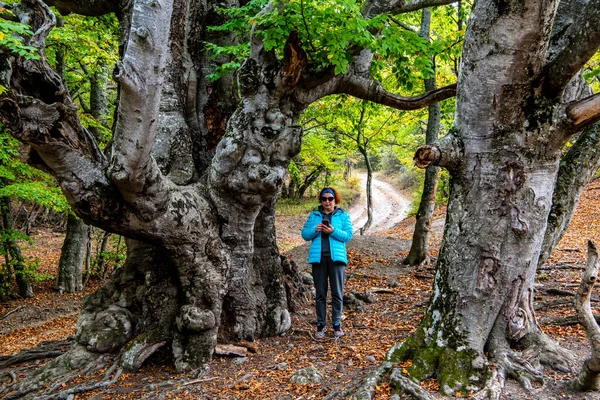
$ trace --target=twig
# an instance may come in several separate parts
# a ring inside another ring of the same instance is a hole
[[[183,383],[182,386],[192,385],[193,384],[211,381],[214,380],[219,379],[219,377],[212,377],[210,378],[206,378],[196,379]]]
[[[0,318],[0,320],[2,320],[6,318],[10,315],[25,307],[25,305],[20,305],[22,306],[17,307],[14,309],[10,311]]]
[[[556,270],[563,269],[572,269],[585,270],[585,267],[577,265],[551,265],[547,266],[543,266],[538,268],[538,270],[553,270],[558,269]]]

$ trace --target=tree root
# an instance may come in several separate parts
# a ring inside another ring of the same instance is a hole
[[[544,375],[541,366],[537,361],[535,352],[526,351],[520,354],[510,349],[495,351],[493,357],[495,370],[496,368],[497,378],[502,387],[504,387],[504,383],[507,377],[511,377],[515,379],[529,392],[533,391],[532,381],[540,383],[544,383]]]
[[[38,398],[40,400],[63,399],[68,399],[72,396],[76,394],[82,393],[109,386],[115,383],[121,375],[123,370],[122,368],[117,368],[117,364],[115,364],[110,368],[108,369],[104,375],[102,380],[93,384],[84,385],[80,385],[72,388],[61,391],[55,394],[46,395]],[[109,377],[114,373],[113,377],[109,379]]]
[[[74,394],[80,393],[111,385],[120,376],[122,371],[113,355],[103,355],[90,352],[78,345],[73,345],[70,350],[36,370],[24,379],[16,382],[0,391],[0,394],[5,394],[3,399],[7,400],[16,399],[63,399],[72,398]],[[107,371],[99,382],[89,383],[93,376],[83,383],[65,390],[59,390],[74,379],[89,375],[93,375],[94,371],[101,370],[111,363],[113,364]],[[115,376],[109,378],[114,372]]]
[[[535,353],[541,364],[546,365],[556,370],[567,373],[571,371],[571,367],[574,363],[576,359],[574,354],[569,350],[564,348],[542,332],[529,335],[530,344],[528,350],[524,353]]]
[[[357,379],[350,383],[350,385],[345,385],[344,389],[337,389],[329,393],[323,400],[330,400],[340,398],[347,398],[351,396],[352,399],[359,400],[372,400],[375,393],[375,387],[381,382],[383,378],[393,367],[396,364],[385,360],[376,370],[363,379]]]
[[[40,359],[57,357],[65,353],[72,342],[72,340],[66,339],[67,340],[46,341],[39,344],[37,348],[33,349],[25,349],[14,355],[6,356],[0,356],[0,368],[5,368],[9,366],[27,361],[37,360]]]
[[[408,394],[413,398],[419,400],[434,400],[436,399],[432,396],[425,390],[420,387],[418,383],[416,383],[408,377],[403,375],[401,369],[395,368],[392,372],[390,379],[390,383],[398,392]]]
[[[472,396],[471,398],[475,400],[498,400],[502,393],[504,387],[505,381],[504,377],[500,377],[497,370],[493,368],[490,378],[486,382],[483,388]]]

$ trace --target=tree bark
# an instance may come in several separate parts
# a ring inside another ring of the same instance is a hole
[[[93,354],[122,351],[121,363],[127,370],[135,370],[159,348],[170,342],[175,366],[178,371],[199,369],[211,359],[217,340],[255,339],[260,336],[280,334],[289,328],[290,292],[294,285],[282,277],[283,272],[295,273],[292,265],[279,257],[274,234],[274,205],[287,173],[288,161],[300,151],[302,131],[297,118],[312,101],[331,94],[351,92],[401,108],[414,109],[455,95],[454,85],[412,99],[388,93],[371,78],[364,76],[371,56],[358,55],[350,73],[336,76],[318,66],[311,66],[296,32],[290,32],[281,60],[275,51],[265,51],[259,28],[255,27],[251,37],[251,53],[240,68],[237,79],[242,100],[228,120],[235,98],[227,80],[211,85],[203,77],[209,67],[201,44],[206,38],[202,23],[216,11],[217,2],[184,1],[80,2],[64,0],[54,2],[60,9],[92,15],[108,8],[120,16],[122,57],[113,74],[120,87],[112,145],[105,155],[79,122],[73,102],[60,79],[45,60],[25,60],[11,55],[9,68],[3,68],[2,84],[11,89],[0,97],[0,120],[16,137],[30,145],[57,178],[75,212],[85,222],[128,238],[128,259],[106,286],[87,298],[78,321],[74,355],[83,347]],[[29,43],[41,49],[55,19],[42,2],[28,3],[34,35]],[[91,3],[99,3],[99,9],[91,10]]]
[[[61,255],[58,266],[56,288],[61,293],[74,293],[83,289],[83,266],[88,240],[88,234],[89,226],[72,214],[68,215],[66,236],[61,249]]]
[[[427,261],[429,256],[428,252],[429,246],[430,230],[431,220],[435,209],[437,189],[440,169],[436,166],[429,166],[426,170],[423,190],[416,217],[415,227],[410,250],[408,255],[402,262],[406,265],[419,265]],[[437,141],[440,127],[441,114],[440,105],[437,103],[428,107],[428,119],[426,133],[426,144],[431,144]],[[431,11],[428,9],[423,9],[420,36],[430,41],[430,29]],[[426,91],[436,90],[437,86],[435,75],[435,60],[432,60],[434,67],[434,76],[424,81]]]
[[[448,168],[451,176],[451,188],[444,237],[438,260],[433,292],[428,309],[415,334],[391,353],[391,359],[412,358],[411,376],[419,381],[434,373],[447,396],[469,387],[481,387],[483,397],[492,398],[507,377],[516,377],[526,388],[531,386],[530,380],[542,380],[541,370],[519,358],[511,347],[518,345],[530,354],[537,354],[537,361],[567,371],[572,356],[552,342],[541,332],[533,311],[533,283],[551,204],[552,194],[563,145],[581,126],[576,118],[565,113],[565,105],[555,90],[542,91],[540,81],[547,77],[546,52],[557,3],[553,1],[510,2],[478,1],[474,7],[467,32],[460,71],[456,118],[453,131],[445,138],[417,153],[424,166],[435,164]],[[590,1],[585,11],[579,10],[577,25],[589,24],[596,12],[597,2]],[[599,39],[583,46],[599,46]],[[491,375],[488,360],[494,365],[495,373]],[[580,48],[586,55],[590,48]]]
[[[366,192],[367,200],[367,220],[363,226],[359,230],[361,235],[365,234],[370,227],[372,223],[373,219],[372,188],[372,182],[373,170],[369,156],[366,147],[359,144],[358,148],[363,156],[367,170]]]

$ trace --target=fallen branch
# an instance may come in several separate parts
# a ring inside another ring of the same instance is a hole
[[[213,377],[209,378],[201,378],[188,381],[182,384],[182,386],[186,386],[198,383],[201,383],[210,381],[215,380],[220,378],[218,377]]]
[[[14,309],[10,311],[0,318],[0,320],[2,320],[6,318],[10,315],[25,307],[25,305],[20,305],[22,306],[17,307]]]
[[[545,289],[545,292],[550,295],[570,296],[575,296],[575,293],[567,291],[560,289],[552,288],[548,288],[550,289]]]
[[[580,319],[576,316],[568,316],[566,317],[543,318],[539,321],[543,325],[568,326],[572,326],[580,324]],[[600,323],[600,315],[596,314],[594,317],[597,323]]]
[[[585,270],[585,267],[577,265],[573,264],[575,265],[557,265],[543,266],[538,268],[538,270],[553,270],[568,269],[572,269]]]

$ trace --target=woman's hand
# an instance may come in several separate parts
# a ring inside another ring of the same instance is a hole
[[[334,230],[333,226],[330,225],[320,224],[318,226],[317,224],[316,231],[318,232],[322,232],[327,234],[331,234]]]

